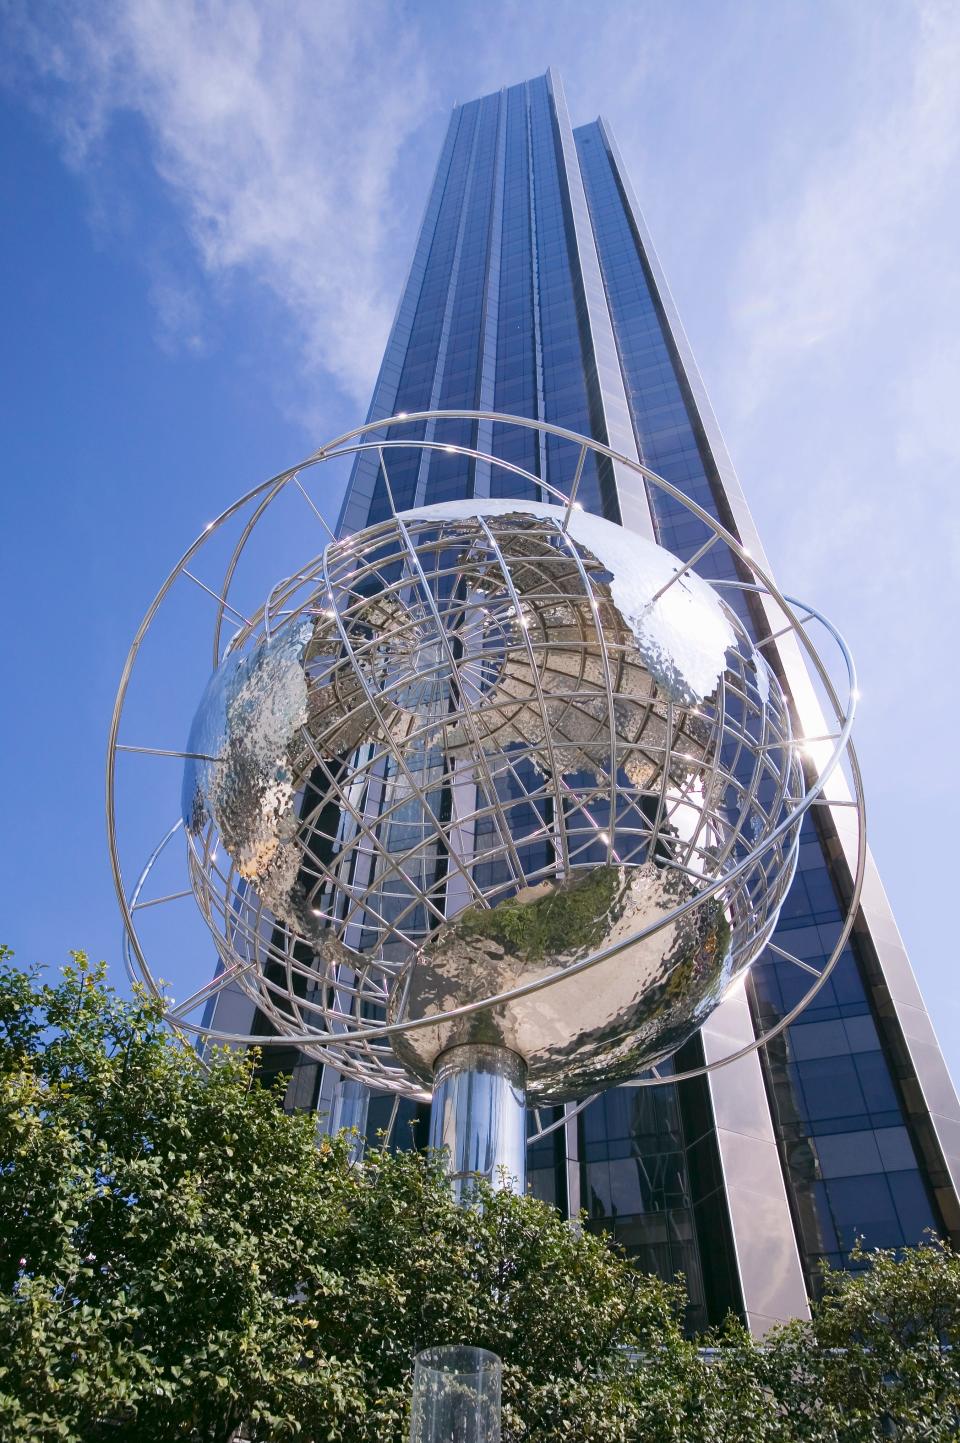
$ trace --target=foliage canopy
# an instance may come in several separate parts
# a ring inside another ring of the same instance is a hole
[[[640,1274],[602,1240],[571,1226],[536,1200],[482,1190],[478,1208],[458,1209],[444,1180],[442,1159],[419,1153],[369,1153],[363,1166],[351,1161],[350,1139],[318,1139],[311,1116],[283,1114],[276,1096],[255,1081],[253,1056],[217,1052],[205,1065],[166,1031],[157,1003],[141,995],[122,1001],[80,953],[54,985],[16,969],[3,952],[0,968],[0,1437],[85,1443],[101,1438],[153,1443],[176,1439],[226,1443],[241,1426],[250,1439],[364,1443],[405,1438],[412,1354],[429,1345],[457,1341],[489,1347],[504,1359],[504,1442],[712,1443],[716,1440],[934,1440],[955,1437],[959,1366],[941,1344],[960,1342],[960,1258],[942,1246],[871,1256],[863,1275],[833,1277],[813,1320],[780,1328],[761,1350],[737,1324],[729,1324],[710,1359],[682,1335],[683,1289]]]

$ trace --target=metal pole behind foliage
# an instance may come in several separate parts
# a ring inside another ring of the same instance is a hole
[[[410,1443],[501,1443],[501,1396],[502,1362],[496,1355],[484,1349],[455,1345],[426,1349],[415,1357],[411,1419]]]

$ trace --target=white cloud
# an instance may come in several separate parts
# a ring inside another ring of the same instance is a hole
[[[896,441],[897,459],[907,465],[924,464],[960,463],[960,431],[957,426],[957,402],[960,385],[960,341],[952,333],[942,344],[926,349],[915,358],[903,377],[898,388],[898,407],[900,426]],[[951,316],[956,314],[956,296],[944,296],[944,302]]]
[[[162,351],[172,356],[184,353],[198,356],[206,353],[209,348],[207,326],[202,299],[196,287],[184,282],[175,272],[159,264],[153,264],[149,287],[149,294],[156,318],[155,338]]]
[[[638,16],[630,3],[609,3],[584,35],[581,9],[573,0],[533,3],[499,0],[492,10],[452,10],[438,26],[396,0],[291,0],[280,7],[257,0],[93,0],[86,6],[11,0],[3,79],[53,122],[64,158],[89,185],[95,229],[129,226],[116,207],[136,207],[137,196],[119,195],[110,170],[119,122],[133,116],[144,126],[145,154],[173,197],[209,283],[243,272],[275,296],[292,317],[303,356],[291,410],[303,415],[315,409],[302,384],[318,371],[332,377],[358,408],[367,404],[400,288],[448,105],[542,72],[554,58],[565,66],[590,115],[611,92],[611,60],[617,55],[617,93],[632,95],[649,68],[663,26]],[[157,310],[157,340],[164,349],[199,353],[210,346],[202,325],[212,308],[186,259],[179,265],[169,240],[144,255],[149,295]],[[427,117],[437,119],[436,134],[423,147],[410,140]]]
[[[215,277],[241,268],[271,290],[294,317],[308,366],[325,369],[356,402],[366,403],[381,355],[402,272],[391,254],[397,164],[404,144],[427,110],[428,88],[412,30],[385,0],[351,6],[348,0],[297,0],[281,7],[261,7],[248,0],[118,0],[91,10],[24,6],[15,14],[17,83],[33,85],[33,99],[53,116],[69,163],[89,171],[101,153],[116,115],[131,112],[147,126],[152,162],[175,196],[204,267]],[[161,335],[185,334],[189,346],[202,344],[193,324],[188,290],[169,277],[152,286],[161,309]]]
[[[933,0],[875,16],[865,10],[850,83],[863,97],[854,100],[855,122],[837,144],[826,146],[814,123],[809,134],[820,142],[806,147],[792,144],[769,216],[758,226],[743,253],[735,317],[743,353],[739,399],[744,411],[751,410],[796,358],[808,363],[812,351],[837,341],[852,324],[860,325],[884,288],[904,284],[899,270],[910,258],[955,180],[960,148],[960,9],[950,0]],[[806,151],[805,166],[796,157]]]

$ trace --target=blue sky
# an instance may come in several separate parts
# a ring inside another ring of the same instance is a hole
[[[24,961],[55,962],[79,945],[119,966],[119,929],[103,839],[102,765],[110,709],[126,648],[148,600],[187,542],[228,500],[362,418],[452,103],[558,66],[575,124],[603,112],[615,130],[780,584],[815,601],[845,632],[857,656],[863,696],[857,730],[874,851],[954,1075],[960,1077],[960,991],[952,908],[958,768],[933,760],[951,747],[960,695],[957,679],[960,405],[960,8],[954,3],[752,0],[439,4],[125,0],[79,6],[11,2],[0,20],[4,302],[0,407],[5,467],[0,516],[6,686],[0,720],[5,802],[0,933]]]

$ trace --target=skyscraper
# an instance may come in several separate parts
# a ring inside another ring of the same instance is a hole
[[[831,977],[798,1021],[769,1046],[701,1079],[640,1090],[614,1089],[532,1149],[534,1189],[569,1212],[584,1207],[594,1228],[610,1228],[646,1269],[687,1275],[694,1327],[734,1308],[759,1332],[772,1321],[804,1312],[821,1257],[844,1266],[858,1234],[873,1246],[917,1243],[927,1228],[960,1235],[960,1108],[876,872],[870,863],[856,929]],[[594,437],[662,475],[725,525],[761,560],[762,549],[609,128],[600,120],[572,130],[558,77],[552,72],[454,109],[367,419],[440,408],[506,412],[545,420]],[[825,961],[838,934],[847,875],[844,845],[826,809],[804,824],[800,869],[780,920],[777,941],[798,963],[768,954],[677,1060],[677,1071],[722,1057],[786,1014],[810,983],[803,970]],[[612,465],[586,472],[578,492],[583,505],[655,539],[685,560],[697,552],[709,533],[689,512]],[[513,480],[451,454],[409,452],[390,467],[397,508],[473,495],[518,494]],[[577,447],[487,422],[432,422],[428,439],[463,442],[563,484],[577,461]],[[375,453],[363,453],[353,467],[339,525],[344,534],[386,517],[390,503]],[[293,1071],[290,1105],[330,1107],[336,1080],[280,1047],[268,1054],[271,1071]],[[696,567],[708,579],[735,575],[733,555],[715,545]],[[798,661],[782,655],[780,664],[795,698],[808,686]],[[374,1099],[369,1128],[381,1126],[386,1114]]]

